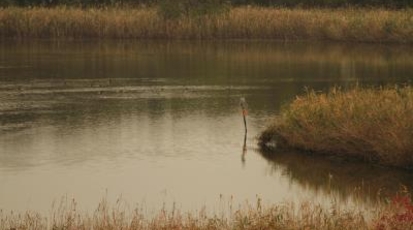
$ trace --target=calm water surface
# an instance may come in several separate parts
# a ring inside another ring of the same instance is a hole
[[[240,205],[248,200],[252,204],[259,196],[266,204],[310,199],[326,203],[336,200],[341,204],[373,205],[377,194],[392,194],[401,183],[413,189],[413,174],[408,172],[291,153],[266,154],[258,151],[255,138],[277,112],[282,104],[291,100],[307,86],[322,91],[333,85],[348,87],[355,84],[374,85],[389,83],[408,83],[413,76],[413,48],[403,46],[347,45],[307,43],[253,42],[230,41],[226,42],[187,42],[85,41],[44,41],[28,42],[0,41],[0,209],[21,211],[32,210],[46,212],[63,197],[76,198],[80,209],[93,211],[102,198],[112,201],[121,196],[131,207],[138,203],[150,212],[174,203],[182,210],[196,210],[204,207],[218,210],[224,199]],[[248,133],[244,150],[244,129],[239,104],[240,97],[245,97],[249,104]]]

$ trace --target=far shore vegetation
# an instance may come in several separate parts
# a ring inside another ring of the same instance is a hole
[[[299,0],[286,2],[296,2],[296,4],[285,4],[281,1],[266,1],[178,0],[138,1],[134,4],[130,1],[91,1],[83,0],[74,1],[66,0],[56,1],[6,0],[0,8],[0,38],[9,38],[30,39],[34,38],[63,39],[101,38],[116,39],[263,39],[286,40],[304,40],[362,42],[397,43],[413,44],[413,8],[409,5],[411,1],[353,1],[348,0],[332,1],[309,1]]]
[[[335,203],[325,206],[309,201],[305,201],[300,203],[286,202],[268,205],[262,203],[262,200],[258,198],[255,204],[247,204],[242,207],[232,209],[231,203],[216,213],[210,213],[203,208],[195,212],[182,212],[174,205],[170,208],[163,208],[149,217],[139,208],[130,207],[127,203],[119,199],[115,204],[111,204],[104,198],[93,213],[78,212],[76,200],[65,199],[47,215],[32,211],[21,213],[0,211],[0,229],[9,230],[113,230],[128,230],[199,230],[265,230],[282,229],[353,230],[363,229],[380,230],[398,230],[413,229],[413,206],[410,194],[406,191],[401,190],[399,194],[389,198],[388,202],[380,204],[378,208],[366,211],[361,211],[354,207],[344,208]]]
[[[262,132],[259,138],[260,146],[264,148],[287,149],[296,149],[307,153],[327,155],[350,160],[358,159],[382,165],[413,169],[413,88],[409,86],[396,86],[392,87],[369,88],[357,87],[347,90],[335,87],[326,92],[316,92],[309,89],[304,95],[298,96],[289,104],[284,107],[274,121],[267,129]]]
[[[205,6],[233,5],[235,6],[246,5],[269,6],[303,7],[330,7],[330,8],[347,6],[368,7],[377,7],[398,8],[413,7],[413,2],[408,0],[1,0],[0,6],[45,6],[50,7],[60,5],[90,7],[122,6],[141,5],[153,5],[162,4],[166,2],[173,2],[182,5],[191,6],[191,7],[200,5]]]

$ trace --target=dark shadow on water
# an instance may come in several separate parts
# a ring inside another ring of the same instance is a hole
[[[391,197],[400,192],[402,187],[408,188],[408,191],[413,191],[413,173],[393,168],[387,168],[359,162],[349,162],[342,159],[333,159],[322,156],[317,156],[291,151],[286,152],[278,151],[279,152],[260,150],[259,154],[271,163],[272,173],[279,172],[283,175],[289,178],[291,182],[299,184],[304,188],[307,188],[316,192],[323,192],[327,194],[332,194],[343,200],[353,197],[358,201],[369,203],[375,203],[389,197]]]

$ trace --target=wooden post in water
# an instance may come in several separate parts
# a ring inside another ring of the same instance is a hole
[[[240,104],[242,111],[244,125],[245,131],[244,135],[244,139],[242,151],[241,160],[244,166],[245,164],[245,156],[247,152],[246,139],[247,141],[247,124],[246,117],[248,114],[248,105],[244,97],[240,98]]]
[[[244,166],[245,164],[245,156],[247,152],[246,139],[247,141],[247,132],[245,132],[244,137],[244,139],[242,151],[241,160],[243,164]]]
[[[247,132],[247,124],[246,117],[248,114],[248,105],[244,97],[243,97],[241,98],[240,99],[240,104],[242,111],[243,118],[245,130],[245,135]]]

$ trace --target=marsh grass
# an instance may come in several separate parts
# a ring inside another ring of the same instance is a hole
[[[361,8],[325,9],[297,9],[250,7],[232,7],[224,13],[216,14],[208,14],[195,17],[188,15],[173,19],[168,19],[160,15],[157,7],[149,7],[121,8],[117,7],[101,8],[89,8],[85,9],[68,7],[44,8],[23,8],[9,7],[0,9],[0,36],[12,38],[117,38],[126,39],[130,38],[149,39],[270,39],[293,40],[297,39],[368,42],[386,42],[409,43],[413,42],[413,13],[412,9],[394,10]]]
[[[334,201],[329,205],[322,205],[309,201],[303,201],[299,203],[289,202],[284,202],[276,204],[265,204],[258,196],[255,203],[245,203],[237,208],[233,208],[232,198],[228,201],[221,200],[223,204],[220,211],[212,213],[208,212],[205,207],[195,212],[183,212],[176,208],[175,202],[170,209],[164,205],[160,210],[149,217],[145,215],[142,208],[129,206],[127,202],[119,197],[113,205],[104,197],[94,212],[90,213],[78,211],[76,200],[63,197],[58,203],[54,204],[48,216],[32,211],[27,211],[23,213],[5,212],[0,209],[0,229],[5,230],[116,230],[120,229],[129,230],[167,230],[181,229],[196,230],[222,230],[291,229],[343,230],[368,229],[384,230],[389,229],[411,229],[413,225],[413,205],[410,193],[402,188],[397,195],[390,197],[388,202],[379,204],[373,208],[366,210],[361,210],[354,207],[344,207]]]
[[[328,93],[319,93],[309,90],[303,96],[297,96],[295,100],[285,107],[272,125],[262,133],[259,139],[262,147],[276,139],[278,148],[292,148],[310,152],[342,157],[346,159],[362,159],[380,164],[408,168],[413,168],[413,90],[410,86],[400,87],[395,87],[369,88],[356,87],[350,90],[343,90],[339,88],[332,88]]]
[[[38,213],[29,211],[22,214],[0,212],[0,229],[12,229],[21,230],[25,229],[36,230],[61,229],[69,230],[112,229],[230,229],[368,229],[369,223],[360,212],[352,210],[341,210],[338,205],[332,204],[330,208],[325,208],[311,202],[304,202],[298,205],[286,202],[276,205],[268,206],[264,206],[259,198],[255,204],[250,204],[236,210],[230,209],[229,215],[213,214],[209,214],[203,209],[196,213],[188,212],[184,213],[175,208],[175,206],[171,209],[162,208],[157,214],[152,217],[148,218],[143,215],[139,209],[130,210],[118,200],[114,205],[110,205],[104,198],[96,210],[92,215],[87,214],[83,214],[76,209],[77,204],[75,200],[65,200],[58,208],[53,211],[49,217],[45,217]]]

